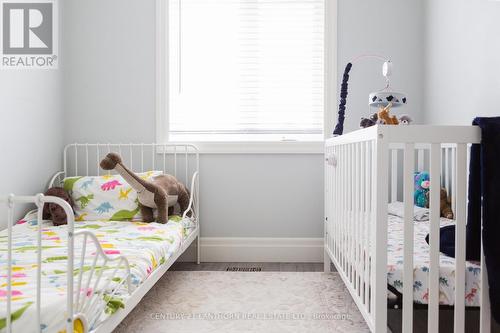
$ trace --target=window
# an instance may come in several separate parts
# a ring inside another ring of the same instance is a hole
[[[165,52],[168,64],[165,89],[169,92],[165,103],[166,141],[220,142],[264,142],[297,141],[305,142],[324,141],[325,89],[325,0],[169,0],[165,26],[167,33],[168,46]]]

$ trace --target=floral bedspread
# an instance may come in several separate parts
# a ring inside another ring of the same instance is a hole
[[[103,249],[108,256],[124,255],[128,259],[131,270],[131,281],[134,287],[142,283],[158,267],[177,251],[185,238],[191,232],[191,220],[173,216],[167,224],[134,222],[98,221],[75,222],[75,230],[91,230],[97,237]],[[13,251],[12,256],[12,331],[33,332],[38,331],[36,326],[36,287],[37,265],[37,228],[36,213],[27,216],[12,228]],[[64,322],[66,306],[66,292],[67,230],[66,226],[54,226],[49,222],[42,222],[42,262],[41,293],[42,303],[41,320],[42,332],[58,332],[64,329]],[[5,331],[7,300],[7,229],[0,232],[0,331]],[[75,241],[75,258],[81,253],[83,237],[79,236]],[[73,275],[76,277],[80,267],[76,258]],[[90,268],[90,258],[85,258],[83,270]],[[125,302],[129,293],[120,293],[121,301]],[[92,249],[87,247],[87,255],[92,256]],[[112,268],[104,266],[97,269],[107,270]],[[101,317],[106,314],[101,312],[95,315]],[[111,310],[107,315],[115,313]]]
[[[429,232],[430,223],[426,222],[414,222],[414,302],[422,304],[428,304],[428,294],[429,252],[429,246],[425,240],[425,238]],[[403,289],[403,260],[404,256],[403,243],[403,218],[392,215],[389,215],[388,230],[388,283],[402,293]],[[440,304],[447,305],[454,305],[455,301],[455,259],[440,253]],[[466,269],[465,302],[466,306],[480,306],[480,267],[478,263],[466,262]],[[441,219],[441,227],[454,222],[450,220]]]

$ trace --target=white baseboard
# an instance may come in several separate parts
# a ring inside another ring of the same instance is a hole
[[[201,261],[204,262],[323,262],[323,238],[245,238],[201,237],[200,241],[201,245]],[[179,259],[179,261],[194,261],[196,251],[195,242]]]

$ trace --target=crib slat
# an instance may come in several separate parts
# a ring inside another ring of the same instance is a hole
[[[188,158],[188,148],[187,146],[183,147],[185,148],[185,179],[186,185],[188,182],[188,169],[189,165]]]
[[[351,182],[351,205],[350,209],[351,213],[351,222],[349,226],[350,247],[351,259],[350,257],[351,273],[351,280],[354,290],[356,290],[356,265],[355,242],[355,233],[357,212],[356,209],[357,187],[356,162],[357,164],[356,153],[356,144],[351,144]]]
[[[456,188],[458,183],[456,173],[456,167],[457,163],[456,156],[456,147],[451,148],[451,160],[454,161],[451,165],[451,192],[447,192],[449,193],[447,194],[451,196],[451,205],[453,212],[456,212],[457,207],[456,202]],[[464,178],[460,181],[466,180],[468,178]]]
[[[388,163],[389,151],[388,144],[383,137],[379,137],[375,142],[375,149],[374,153],[376,157],[374,163],[373,196],[375,216],[375,223],[372,234],[372,240],[373,250],[370,252],[374,255],[372,264],[373,270],[371,287],[373,299],[374,299],[372,310],[374,321],[374,331],[379,332],[386,331],[387,327],[387,295],[386,291],[387,287],[387,222],[388,188],[387,184],[388,180]]]
[[[445,171],[443,175],[444,175],[444,186],[448,193],[450,194],[450,168],[450,157],[451,159],[450,152],[450,148],[446,148],[444,149],[445,155],[445,161],[444,165]]]
[[[352,205],[353,187],[352,164],[352,144],[347,145],[347,153],[346,162],[347,160],[346,171],[348,176],[347,179],[347,191],[348,195],[346,211],[347,211],[347,220],[345,224],[346,246],[346,253],[347,275],[350,282],[352,283],[351,266],[352,261],[351,258],[351,254],[352,254],[350,245],[351,245],[350,239],[351,235],[350,229],[352,225]]]
[[[466,144],[458,144],[456,155],[456,164],[457,176],[460,181],[455,182],[456,190],[456,201],[458,205],[455,211],[456,215],[455,254],[455,299],[454,322],[454,333],[463,333],[465,324],[465,252],[466,204],[467,204],[466,197]]]
[[[480,320],[480,333],[491,333],[491,311],[489,295],[489,287],[487,275],[487,268],[485,262],[485,258],[483,250],[483,239],[481,235],[481,268],[480,266],[481,272],[481,289]]]
[[[420,172],[424,170],[424,150],[422,149],[418,149],[418,156],[417,160],[418,166],[418,171]]]
[[[356,235],[357,213],[357,187],[358,183],[357,174],[357,162],[358,164],[356,153],[357,147],[356,149],[357,144],[356,143],[352,145],[352,163],[355,163],[352,167],[352,184],[353,190],[351,212],[352,210],[352,218],[350,231],[351,247],[351,257],[352,277],[352,281],[354,290],[358,289],[357,288],[356,279],[357,272],[356,261]]]
[[[413,142],[405,144],[404,159],[404,232],[404,246],[403,289],[403,332],[413,332],[413,286],[414,282],[413,277],[414,226],[413,225],[414,205],[413,201],[414,185],[414,179],[415,151]]]
[[[365,277],[365,295],[364,299],[366,307],[369,309],[370,301],[370,262],[369,258],[370,248],[369,242],[370,232],[370,225],[372,220],[371,209],[371,197],[372,185],[371,186],[372,177],[371,179],[372,162],[371,158],[372,142],[370,141],[366,143],[366,170],[365,168],[367,186],[366,193],[366,209],[365,216],[366,214],[365,226],[364,231],[365,229],[363,244],[365,265],[364,263]]]
[[[355,143],[355,170],[356,168],[355,185],[355,219],[353,240],[354,242],[354,256],[355,278],[355,286],[358,297],[360,290],[359,277],[359,234],[360,212],[360,204],[361,188],[360,164],[361,164],[359,148],[360,143]]]
[[[363,243],[363,232],[365,225],[366,220],[365,219],[366,216],[365,211],[365,199],[366,187],[365,170],[366,166],[365,143],[361,141],[360,146],[360,181],[361,185],[360,190],[360,217],[358,233],[358,245],[359,251],[358,255],[359,265],[359,295],[362,302],[364,298],[365,283],[364,276],[364,259],[363,252],[364,254]]]
[[[429,238],[430,252],[429,282],[428,313],[428,332],[438,332],[439,324],[439,243],[440,217],[440,180],[441,158],[441,149],[440,144],[434,144],[431,144],[430,159],[430,204],[430,234]]]
[[[348,196],[343,194],[342,199],[342,218],[340,222],[341,224],[341,248],[342,268],[345,273],[346,271],[346,256],[347,252],[345,238],[345,228],[347,216],[347,202]],[[347,161],[347,148],[344,144],[342,147],[342,152],[341,156],[342,160],[342,183],[343,193],[347,193],[347,169],[346,171],[347,164],[346,159]]]
[[[489,286],[487,269],[485,261],[484,251],[483,246],[483,236],[481,231],[481,241],[480,272],[481,275],[480,280],[481,288],[480,303],[480,333],[491,333],[491,308],[489,294]],[[468,148],[467,153],[467,160],[469,163],[471,156],[470,151]],[[481,230],[483,229],[483,222],[481,218]]]
[[[335,198],[337,199],[334,205],[335,208],[333,216],[334,216],[334,229],[333,229],[335,241],[335,250],[336,252],[335,257],[340,266],[340,230],[339,226],[341,217],[341,198],[340,194],[342,190],[341,185],[341,165],[340,158],[341,154],[339,146],[335,146],[334,151],[336,158],[336,162],[337,164],[335,168],[335,188],[336,186]]]
[[[398,166],[398,150],[396,149],[392,149],[391,152],[391,202],[393,202],[397,201],[397,194]]]

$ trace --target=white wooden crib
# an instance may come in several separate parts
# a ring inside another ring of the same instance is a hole
[[[75,219],[71,206],[61,199],[40,194],[29,196],[0,196],[0,205],[7,207],[7,267],[2,267],[6,272],[5,326],[0,327],[0,331],[13,332],[11,318],[11,303],[14,271],[12,263],[14,259],[12,232],[16,219],[15,214],[17,206],[27,204],[35,204],[38,209],[37,220],[42,221],[42,208],[45,203],[57,203],[63,207],[68,217],[67,231],[63,246],[67,247],[67,259],[61,269],[71,272],[76,269],[76,274],[66,274],[66,289],[64,321],[66,332],[88,332],[93,315],[103,311],[103,305],[97,300],[103,298],[93,291],[89,294],[89,287],[95,286],[92,290],[108,290],[112,297],[119,289],[125,289],[130,295],[125,304],[125,308],[119,310],[105,320],[93,326],[92,332],[111,332],[131,311],[177,259],[194,241],[198,239],[197,254],[198,264],[200,255],[199,240],[199,156],[197,147],[187,144],[79,144],[75,143],[65,147],[63,155],[63,170],[54,174],[49,186],[60,186],[64,177],[79,176],[97,176],[110,173],[100,169],[99,162],[109,152],[119,152],[124,162],[134,171],[159,170],[165,173],[173,174],[190,188],[191,194],[189,205],[186,211],[180,213],[185,217],[189,212],[193,223],[191,233],[183,241],[178,250],[152,272],[142,284],[133,290],[130,283],[131,272],[126,256],[107,256],[92,230],[75,230]],[[41,295],[42,239],[42,228],[37,221],[37,266],[36,296],[34,300],[37,315],[33,319],[42,332],[41,319],[41,308],[47,300],[43,300]],[[97,264],[112,266],[111,273],[106,275],[97,269]],[[90,271],[84,271],[83,267],[84,259],[91,255],[92,265]],[[117,276],[123,281],[109,291],[108,286]],[[76,243],[82,244],[77,250]]]
[[[428,298],[428,332],[439,332],[439,276],[440,186],[432,186],[435,179],[451,194],[452,206],[456,220],[456,249],[454,323],[454,332],[465,332],[465,257],[466,203],[469,144],[480,142],[480,129],[472,126],[392,126],[378,125],[329,139],[325,143],[325,226],[324,231],[325,271],[330,271],[330,263],[334,264],[371,331],[376,332],[387,332],[388,234],[388,203],[398,200],[404,202],[404,245],[402,319],[402,332],[413,332],[414,242],[414,224],[413,220],[414,198],[414,171],[428,170],[431,178],[430,201],[430,260],[428,278],[429,293]],[[486,268],[482,259],[481,269],[480,314],[480,332],[490,332],[490,314]]]

